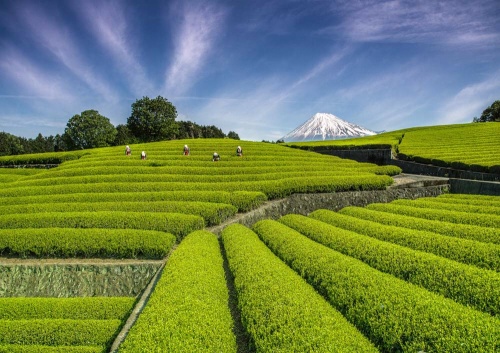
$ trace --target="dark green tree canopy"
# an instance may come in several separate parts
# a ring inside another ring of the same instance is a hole
[[[240,139],[239,135],[235,132],[233,131],[229,131],[227,135],[227,137],[231,139],[240,140]]]
[[[500,122],[500,100],[496,100],[496,101],[492,103],[489,107],[484,110],[480,118],[475,117],[472,122]]]
[[[149,142],[165,140],[175,138],[178,132],[178,124],[174,121],[177,117],[177,111],[174,105],[165,98],[159,96],[153,99],[145,96],[141,99],[136,100],[132,105],[132,110],[131,115],[127,120],[127,126],[131,133],[142,142]]]
[[[101,115],[95,110],[86,110],[81,113],[81,115],[74,115],[68,122],[64,134],[64,139],[67,145],[68,149],[72,150],[77,149],[85,149],[111,146],[115,139],[117,132],[115,128],[111,123],[109,119]]]

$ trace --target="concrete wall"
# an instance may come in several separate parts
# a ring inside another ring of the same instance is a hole
[[[92,296],[136,296],[144,289],[161,265],[161,262],[150,263],[118,264],[8,264],[0,265],[0,297],[17,297],[21,296],[32,297],[69,297]]]
[[[403,171],[404,173],[413,174],[429,175],[434,176],[464,179],[488,181],[500,181],[500,174],[485,173],[462,170],[419,163],[409,161],[397,160],[390,160],[388,164],[399,166]]]
[[[330,149],[320,150],[322,149],[318,149],[314,151],[322,154],[333,155],[342,158],[355,160],[359,162],[367,162],[376,164],[380,165],[384,165],[388,164],[391,159],[391,149],[348,149],[344,150]]]
[[[500,182],[490,182],[473,180],[457,179],[450,179],[450,190],[452,193],[465,194],[476,194],[485,195],[500,196]]]

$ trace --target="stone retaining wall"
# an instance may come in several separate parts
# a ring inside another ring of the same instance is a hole
[[[154,263],[114,264],[22,264],[15,263],[11,264],[1,264],[0,269],[0,297],[70,297],[93,296],[135,296],[142,292],[161,265],[161,261]]]

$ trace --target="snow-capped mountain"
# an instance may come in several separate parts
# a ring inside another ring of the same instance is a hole
[[[375,132],[348,122],[339,118],[332,114],[326,113],[317,113],[304,123],[280,139],[286,142],[292,142],[339,139],[358,137],[377,134]]]

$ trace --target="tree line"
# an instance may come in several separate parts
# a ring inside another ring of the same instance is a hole
[[[160,96],[152,99],[146,96],[132,103],[132,110],[126,124],[120,124],[115,127],[108,118],[102,115],[96,110],[87,110],[70,118],[66,126],[64,133],[46,137],[40,134],[34,139],[15,136],[5,132],[0,132],[0,155],[11,155],[31,153],[66,151],[140,143],[166,140],[190,138],[229,138],[239,140],[238,134],[231,130],[227,135],[219,128],[213,125],[204,126],[190,121],[176,121],[177,111],[174,105],[165,98]]]

